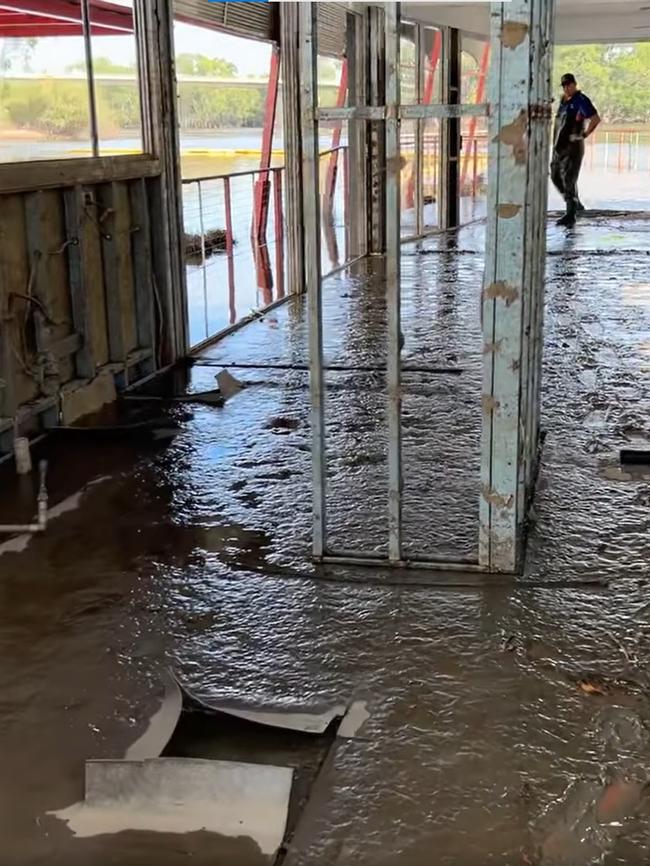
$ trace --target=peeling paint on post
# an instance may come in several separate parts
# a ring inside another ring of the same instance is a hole
[[[550,104],[549,47],[552,43],[554,0],[512,0],[507,4],[493,2],[491,12],[491,63],[489,79],[490,125],[487,246],[482,315],[485,347],[499,347],[484,354],[483,409],[479,558],[482,566],[496,572],[515,573],[521,562],[526,500],[534,473],[534,462],[526,458],[537,448],[538,428],[532,408],[538,406],[539,378],[536,374],[541,356],[541,306],[543,302],[545,217],[549,136],[549,125],[545,112],[536,111],[541,104]]]

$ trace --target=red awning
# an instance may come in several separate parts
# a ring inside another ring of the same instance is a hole
[[[82,34],[81,16],[79,0],[15,0],[15,2],[4,2],[0,2],[0,38],[35,38],[57,36],[73,36]],[[118,35],[122,33],[130,33],[134,30],[132,10],[104,0],[91,0],[91,31],[93,35]]]

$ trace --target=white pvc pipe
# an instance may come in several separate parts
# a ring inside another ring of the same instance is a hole
[[[37,533],[44,532],[47,526],[48,520],[48,496],[46,486],[46,482],[47,462],[42,460],[39,464],[40,482],[39,491],[37,499],[37,522],[31,524],[19,525],[0,525],[0,533]]]

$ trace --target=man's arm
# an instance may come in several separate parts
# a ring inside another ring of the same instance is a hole
[[[601,122],[601,119],[597,110],[589,98],[585,94],[581,93],[582,110],[585,118],[588,122],[587,128],[584,133],[584,138],[587,139],[595,130]]]
[[[601,119],[597,111],[589,120],[587,127],[584,134],[584,138],[587,139],[595,130],[599,125],[601,123]]]

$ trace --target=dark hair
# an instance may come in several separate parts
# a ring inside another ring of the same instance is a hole
[[[561,85],[564,86],[568,84],[577,84],[575,76],[571,73],[567,73],[562,76],[561,81]]]

